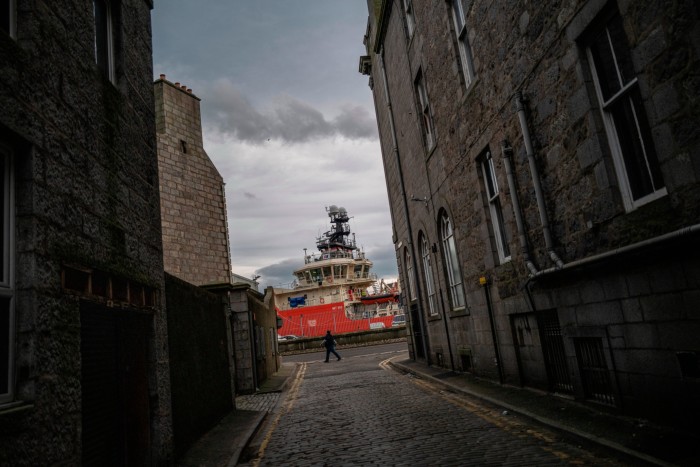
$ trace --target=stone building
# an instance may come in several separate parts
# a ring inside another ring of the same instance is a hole
[[[204,149],[203,144],[200,107],[200,100],[186,86],[166,80],[164,74],[154,84],[156,104],[156,119],[161,199],[161,209],[165,271],[195,285],[230,284],[232,280],[224,185],[223,179]]]
[[[164,285],[152,75],[150,17],[152,0],[93,1],[57,0],[48,4],[9,0],[0,3],[0,142],[2,241],[0,292],[0,465],[167,464],[172,461],[169,361],[163,293]]]
[[[165,271],[187,282],[201,287],[224,298],[227,304],[227,330],[233,393],[253,393],[262,382],[279,368],[280,362],[276,346],[276,312],[256,289],[257,283],[232,274],[228,234],[224,180],[204,150],[201,121],[200,100],[186,86],[168,81],[164,74],[154,84],[161,200],[161,214],[163,226],[163,249]],[[203,386],[209,381],[201,381]]]
[[[700,229],[700,120],[698,103],[700,84],[700,14],[697,2],[663,2],[655,0],[578,0],[541,2],[368,0],[369,20],[365,38],[367,55],[360,58],[360,72],[368,75],[374,97],[393,224],[393,236],[410,323],[409,350],[413,358],[498,381],[558,393],[627,414],[690,425],[700,409],[700,255],[696,246]]]

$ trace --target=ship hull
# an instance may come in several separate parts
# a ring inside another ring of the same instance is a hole
[[[286,310],[277,310],[277,314],[282,320],[282,326],[278,331],[278,335],[293,335],[301,337],[323,337],[328,329],[334,334],[340,334],[359,331],[369,330],[372,323],[382,323],[379,327],[391,328],[393,316],[387,316],[358,319],[351,319],[346,316],[344,302],[331,303],[297,308]]]

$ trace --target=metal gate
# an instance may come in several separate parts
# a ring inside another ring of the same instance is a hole
[[[574,342],[578,365],[586,398],[593,401],[612,406],[616,405],[614,394],[612,388],[610,373],[606,361],[601,338],[576,338]]]
[[[544,359],[551,391],[568,394],[573,394],[573,386],[571,382],[566,361],[562,334],[556,310],[548,310],[538,313],[538,324]]]

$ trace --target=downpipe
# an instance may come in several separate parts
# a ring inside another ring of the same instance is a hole
[[[527,122],[522,91],[517,91],[514,96],[516,108],[522,132],[532,180],[542,227],[546,250],[550,258],[558,268],[562,268],[564,264],[553,249],[553,245],[546,208],[541,186],[539,173],[537,167],[530,132]]]
[[[522,212],[516,187],[511,158],[513,154],[513,149],[509,145],[507,140],[503,140],[501,144],[502,154],[504,162],[507,178],[516,224],[519,239],[525,263],[531,275],[535,275],[539,271],[531,260],[529,248],[522,217]]]
[[[497,369],[499,377],[500,384],[504,384],[504,378],[500,355],[496,330],[495,325],[494,314],[490,294],[488,278],[483,276],[479,278],[480,285],[483,285],[484,290],[492,337],[492,341],[493,343]]]

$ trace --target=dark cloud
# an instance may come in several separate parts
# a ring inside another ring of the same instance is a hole
[[[261,291],[265,287],[270,286],[282,288],[289,288],[294,279],[293,271],[303,265],[303,258],[301,257],[298,259],[287,259],[277,263],[263,267],[255,271],[255,274],[261,276],[258,281],[261,285]]]
[[[377,125],[373,116],[364,107],[358,106],[348,106],[341,109],[341,112],[333,121],[335,127],[339,133],[351,139],[356,139],[365,138],[372,139],[377,138]]]
[[[328,137],[341,136],[350,139],[377,139],[376,123],[369,111],[359,106],[347,106],[341,109],[339,115],[331,120],[327,120],[321,112],[307,103],[290,96],[280,96],[272,102],[272,108],[264,112],[257,110],[241,92],[227,80],[220,80],[209,88],[204,98],[207,104],[202,106],[204,114],[205,123],[219,133],[247,143],[260,144],[271,139],[278,139],[292,143],[302,143]]]
[[[243,196],[247,199],[251,200],[253,199],[257,199],[257,197],[255,194],[245,191],[244,193],[243,191]]]

